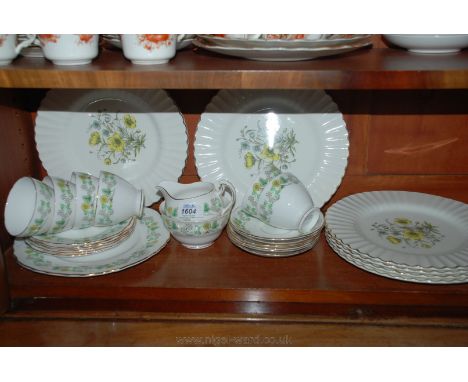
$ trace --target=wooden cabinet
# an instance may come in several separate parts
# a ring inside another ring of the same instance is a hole
[[[8,345],[367,345],[468,345],[468,285],[425,285],[388,279],[368,273],[349,264],[336,255],[322,238],[315,248],[304,254],[289,258],[262,258],[245,253],[232,245],[225,234],[208,249],[196,251],[187,250],[172,239],[162,252],[142,264],[115,274],[85,279],[45,276],[26,270],[16,264],[11,248],[12,240],[1,224],[3,256],[0,260],[0,302],[3,313],[0,317],[0,344]],[[169,64],[158,67],[136,67],[126,61],[119,51],[104,50],[90,66],[59,68],[41,59],[19,58],[11,65],[0,69],[0,201],[3,206],[9,189],[17,178],[24,175],[39,177],[44,174],[34,143],[34,117],[41,99],[49,88],[166,88],[184,114],[189,133],[189,157],[181,181],[190,182],[197,178],[193,155],[193,137],[200,114],[218,89],[325,89],[336,102],[346,121],[350,136],[350,155],[347,170],[340,187],[324,209],[340,198],[360,191],[389,189],[422,191],[468,202],[468,52],[437,56],[416,55],[378,44],[373,49],[363,49],[340,56],[300,62],[257,62],[220,56],[202,51],[181,51]]]

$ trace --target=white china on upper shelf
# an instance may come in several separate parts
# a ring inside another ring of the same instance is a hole
[[[56,65],[82,65],[90,63],[98,55],[99,49],[99,35],[95,34],[37,34],[45,58],[49,59]]]
[[[153,187],[163,180],[177,180],[184,168],[187,155],[187,135],[183,118],[172,100],[164,90],[52,90],[47,93],[37,113],[35,132],[36,145],[43,165],[50,175],[67,178],[72,171],[86,172],[97,177],[101,170],[113,173],[123,178],[135,187],[144,191],[146,205],[150,205],[160,199]]]
[[[466,204],[438,196],[413,192],[395,191],[376,191],[352,195],[337,202],[329,208],[326,215],[327,239],[335,251],[346,260],[366,270],[385,276],[414,282],[443,283],[468,282],[468,208]]]
[[[339,186],[347,165],[348,151],[348,132],[343,118],[336,105],[323,90],[221,90],[212,100],[201,117],[195,136],[195,157],[198,174],[203,181],[214,182],[227,178],[236,188],[237,200],[241,201],[249,190],[254,179],[262,172],[271,173],[275,171],[292,172],[306,187],[316,207],[321,208]]]
[[[20,265],[35,272],[66,277],[88,277],[102,275],[119,271],[131,267],[149,259],[161,250],[166,244],[169,239],[169,233],[164,226],[160,216],[156,211],[146,208],[141,219],[137,219],[137,225],[131,236],[120,244],[104,252],[82,257],[59,257],[38,251],[28,246],[24,240],[16,239],[14,245],[14,255]]]
[[[26,35],[26,38],[22,41],[18,43],[18,35],[14,34],[0,34],[0,66],[8,65],[15,59],[22,50],[22,49],[26,48],[32,44],[36,38],[35,35]]]
[[[156,187],[164,197],[165,201],[165,207],[164,212],[170,216],[185,219],[208,217],[214,217],[224,209],[223,200],[223,196],[226,191],[230,194],[234,204],[235,200],[235,188],[227,181],[221,181],[216,184],[208,182],[197,182],[189,184],[185,184],[169,181],[163,181]]]
[[[121,37],[122,50],[125,57],[130,60],[133,64],[142,65],[166,64],[172,58],[176,55],[176,51],[177,35],[173,34],[123,34]]]
[[[309,40],[305,39],[297,40],[239,39],[228,39],[204,35],[200,35],[192,41],[194,45],[207,50],[226,55],[261,61],[293,61],[306,60],[349,52],[368,46],[372,43],[369,35],[358,35],[352,38],[345,38],[334,40]]]
[[[455,53],[467,47],[468,47],[468,34],[384,34],[385,39],[389,42],[400,47],[405,48],[414,53],[429,54],[440,54]]]

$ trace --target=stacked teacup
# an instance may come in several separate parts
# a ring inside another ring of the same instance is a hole
[[[312,199],[304,184],[293,174],[289,172],[277,172],[273,174],[262,174],[255,179],[239,207],[235,208],[232,212],[227,231],[229,237],[234,244],[247,251],[257,255],[278,257],[295,255],[311,249],[317,243],[324,222],[323,215],[319,208],[315,207]]]
[[[135,219],[143,214],[144,204],[144,195],[142,190],[138,190],[120,176],[101,170],[100,177],[81,172],[73,172],[69,180],[47,175],[42,181],[29,177],[22,177],[13,186],[8,196],[5,208],[5,225],[8,232],[13,236],[25,238],[25,242],[33,248],[60,256],[81,256],[108,249],[119,244],[129,236],[135,227]],[[91,242],[83,239],[90,233],[85,229],[93,228],[92,237],[99,239]],[[78,238],[79,244],[66,238]]]

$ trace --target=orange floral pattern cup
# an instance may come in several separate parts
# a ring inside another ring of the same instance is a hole
[[[125,34],[121,36],[122,47],[124,56],[134,64],[144,65],[161,64],[167,63],[172,58],[176,55],[176,51],[177,35],[173,34]]]
[[[98,54],[98,35],[88,34],[41,34],[37,35],[45,57],[57,65],[81,65],[90,63]]]

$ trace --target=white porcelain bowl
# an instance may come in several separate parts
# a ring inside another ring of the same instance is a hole
[[[455,53],[468,46],[468,35],[464,34],[385,34],[384,37],[389,42],[400,47],[405,48],[414,53],[433,54],[438,54]]]
[[[233,204],[231,200],[227,206],[226,205],[221,214],[214,217],[186,220],[177,217],[173,217],[165,214],[165,201],[162,202],[160,206],[160,213],[165,226],[175,238],[177,240],[184,246],[191,249],[200,249],[208,247],[218,238],[228,222]]]

